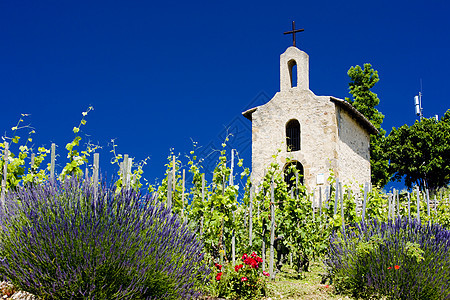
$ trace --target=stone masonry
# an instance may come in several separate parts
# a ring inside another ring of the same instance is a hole
[[[323,190],[331,171],[345,184],[350,185],[356,190],[360,185],[370,181],[371,174],[369,148],[369,134],[377,132],[376,128],[360,113],[348,103],[340,99],[328,96],[316,96],[309,88],[309,58],[307,54],[295,47],[289,47],[280,57],[280,91],[266,104],[248,110],[242,114],[252,122],[252,181],[258,185],[264,174],[264,170],[275,160],[281,167],[285,167],[287,158],[302,164],[304,171],[304,183],[310,192],[321,185]],[[300,150],[289,152],[286,145],[286,124],[295,118],[300,124]],[[295,81],[293,76],[297,76],[297,86],[292,86]],[[293,74],[295,64],[297,72]],[[272,157],[278,153],[276,159]]]

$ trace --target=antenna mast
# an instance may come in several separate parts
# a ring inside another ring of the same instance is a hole
[[[418,95],[414,96],[415,110],[416,115],[419,116],[419,120],[422,121],[423,116],[422,99],[422,79],[420,79],[420,82],[421,90]]]

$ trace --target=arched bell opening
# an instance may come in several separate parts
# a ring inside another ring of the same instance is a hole
[[[292,59],[288,61],[288,68],[290,77],[290,81],[291,87],[297,87],[298,85],[297,66],[297,62],[293,59]]]
[[[291,152],[300,150],[301,148],[301,130],[299,121],[295,119],[292,119],[286,123],[286,138],[287,152]]]

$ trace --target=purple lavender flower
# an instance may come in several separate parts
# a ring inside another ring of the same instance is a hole
[[[384,296],[390,299],[450,299],[450,237],[450,231],[443,229],[439,224],[421,224],[415,220],[399,219],[382,222],[375,220],[347,227],[344,231],[334,232],[330,238],[329,257],[326,261],[327,267],[332,270],[332,275],[336,283],[337,290],[351,294],[357,298],[380,297]]]
[[[196,297],[200,293],[201,281],[210,270],[203,261],[202,250],[203,246],[192,231],[163,205],[158,203],[149,195],[141,195],[132,190],[124,189],[117,193],[113,188],[100,187],[95,200],[91,182],[74,180],[57,185],[46,184],[23,187],[8,193],[4,210],[0,212],[0,224],[2,231],[0,238],[0,270],[5,277],[20,288],[42,297],[56,299],[172,299]]]

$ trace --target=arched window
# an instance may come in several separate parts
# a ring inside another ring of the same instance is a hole
[[[304,171],[303,167],[301,163],[297,161],[293,161],[288,163],[287,163],[284,168],[284,179],[287,184],[288,188],[288,192],[289,191],[293,188],[295,188],[297,184],[302,185],[304,184]]]
[[[300,134],[301,136],[300,124],[298,120],[294,119],[291,119],[286,125],[286,138],[287,150],[288,152],[297,151],[301,149],[301,141]]]
[[[291,87],[296,87],[298,83],[297,80],[297,64],[295,60],[293,59],[292,59],[288,62],[288,66],[290,78]]]

